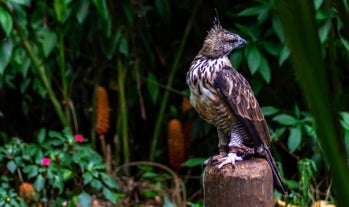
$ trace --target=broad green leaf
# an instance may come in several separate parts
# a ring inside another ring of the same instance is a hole
[[[160,18],[162,21],[163,19],[167,26],[168,24],[169,26],[171,14],[171,10],[170,1],[168,0],[155,0],[155,5],[158,11],[161,18]]]
[[[294,107],[294,113],[296,118],[299,119],[300,119],[301,113],[298,105],[296,104]]]
[[[340,40],[342,44],[345,48],[347,50],[349,50],[349,41],[347,40],[345,39],[347,38],[341,37],[340,36]]]
[[[88,172],[87,172],[83,174],[84,184],[85,185],[91,182],[93,178],[92,174]]]
[[[37,140],[39,144],[45,143],[44,142],[46,138],[47,133],[45,132],[47,132],[46,128],[42,128],[38,130],[37,135]]]
[[[349,130],[349,113],[347,112],[341,112],[340,114],[342,119],[341,123],[343,127],[347,130]]]
[[[154,190],[143,190],[141,193],[141,195],[147,198],[153,198],[158,195],[158,193],[153,191]]]
[[[79,201],[82,207],[90,207],[92,200],[91,196],[87,193],[83,191],[83,192],[79,194]]]
[[[260,7],[258,6],[254,7],[252,7],[245,9],[237,14],[239,16],[254,16],[259,14],[260,12]]]
[[[93,179],[91,183],[91,186],[97,190],[100,190],[101,189],[103,185],[102,184],[99,180]]]
[[[23,79],[25,80],[21,83],[20,88],[21,93],[27,95],[24,93],[28,90],[27,89],[29,86],[31,82],[31,79],[29,78],[25,79]]]
[[[0,7],[0,23],[6,35],[9,36],[11,31],[12,31],[13,23],[11,16],[6,10]]]
[[[165,201],[163,207],[176,207],[176,205],[171,202],[170,199],[166,196],[164,200]]]
[[[109,18],[109,13],[107,5],[105,0],[93,0],[93,2],[98,12],[102,17],[103,19],[108,20]]]
[[[149,72],[148,75],[147,80],[148,78],[147,84],[147,88],[151,99],[153,103],[156,103],[159,93],[159,87],[158,82],[155,76],[152,72]]]
[[[262,57],[259,51],[256,46],[251,46],[247,53],[247,60],[248,66],[250,70],[251,74],[255,74],[257,70],[261,63]]]
[[[263,49],[267,52],[273,56],[278,56],[280,52],[280,48],[281,48],[279,43],[268,41],[262,41],[261,44],[263,45]]]
[[[116,193],[115,193],[111,191],[107,188],[103,188],[103,194],[107,200],[108,200],[114,204],[116,204],[117,200],[116,199]]]
[[[80,4],[78,9],[75,15],[77,19],[79,24],[82,24],[86,18],[88,14],[89,10],[90,1],[89,1],[84,0],[80,1]]]
[[[34,186],[37,191],[41,191],[44,187],[45,185],[45,181],[44,177],[40,174],[36,177],[35,183],[34,181]]]
[[[187,167],[194,167],[202,165],[202,163],[208,158],[204,158],[198,157],[200,158],[193,158],[188,160],[182,164],[182,166]]]
[[[299,182],[298,182],[294,180],[284,180],[285,184],[290,188],[293,189],[298,189],[299,187]]]
[[[61,174],[64,181],[66,181],[71,180],[74,176],[74,172],[71,170],[62,168],[61,170]]]
[[[15,172],[17,168],[17,164],[12,160],[11,159],[8,163],[7,161],[7,165],[6,165],[8,170],[12,173],[14,173]]]
[[[315,9],[318,10],[321,6],[323,2],[323,0],[314,0]]]
[[[132,6],[131,7],[129,3],[124,3],[122,6],[124,13],[126,17],[127,21],[131,26],[132,24],[133,26],[135,17],[134,12],[134,8]]]
[[[59,194],[61,194],[63,192],[64,188],[64,184],[61,174],[58,175],[56,174],[53,175],[53,173],[51,178],[50,176],[50,183],[53,187],[58,189],[59,190]]]
[[[125,37],[121,37],[121,39],[119,45],[119,52],[124,55],[127,56],[128,54],[128,45],[127,41]]]
[[[49,137],[51,138],[55,138],[64,139],[64,135],[63,137],[62,133],[55,131],[50,130],[48,133]]]
[[[265,107],[261,107],[261,109],[264,115],[267,116],[273,115],[277,113],[278,111],[279,113],[279,109],[276,108],[272,106],[263,106]]]
[[[261,63],[259,68],[258,71],[266,83],[269,84],[271,79],[271,70],[269,64],[265,58],[261,54]]]
[[[108,44],[102,44],[101,46],[108,60],[110,60],[114,57],[115,51],[117,47],[119,42],[120,42],[121,34],[121,29],[118,29],[117,32],[116,32],[111,36],[110,37],[108,41]]]
[[[235,24],[238,29],[249,36],[252,41],[253,43],[253,41],[257,41],[259,38],[258,34],[259,36],[258,28],[254,27],[250,27],[243,25],[239,24]]]
[[[288,147],[291,153],[292,153],[300,146],[302,133],[301,128],[301,126],[296,126],[298,127],[292,128],[290,129],[290,133],[288,139]]]
[[[280,52],[279,59],[279,65],[281,66],[288,58],[290,54],[290,50],[288,49],[287,45],[284,45]]]
[[[57,37],[56,33],[52,31],[47,28],[43,28],[43,29],[38,30],[37,35],[38,39],[41,44],[43,51],[45,57],[48,57],[57,43]]]
[[[31,178],[37,176],[38,172],[38,167],[35,165],[30,165],[26,167],[23,169],[23,172],[27,174],[28,178]]]
[[[10,2],[22,5],[29,6],[30,4],[30,0],[7,0]]]
[[[118,188],[118,184],[116,182],[112,177],[105,173],[100,173],[101,179],[103,180],[104,184],[106,184],[109,188],[113,188],[114,189]]]
[[[297,119],[294,118],[294,117],[287,114],[281,114],[276,116],[271,120],[278,122],[277,123],[284,125],[289,126],[295,125],[297,123]]]
[[[284,37],[281,23],[279,18],[275,17],[273,18],[272,19],[272,27],[278,37],[281,42],[284,42]]]
[[[142,178],[149,178],[147,179],[151,178],[154,178],[159,177],[159,174],[154,172],[148,171],[150,172],[145,172],[142,176]]]
[[[31,62],[29,57],[25,51],[24,48],[20,47],[16,47],[13,52],[13,56],[12,58],[14,65],[21,73],[24,79],[25,78],[26,78],[28,73]]]
[[[54,9],[58,22],[63,23],[64,23],[67,18],[68,17],[70,12],[70,8],[68,6],[71,0],[54,0]]]
[[[0,40],[0,74],[1,76],[4,72],[10,60],[12,55],[13,43],[11,38],[8,38],[4,40]]]
[[[327,38],[329,32],[331,28],[331,20],[329,20],[325,22],[318,30],[318,32],[321,43],[324,43]]]

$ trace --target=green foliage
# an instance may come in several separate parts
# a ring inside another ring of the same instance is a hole
[[[337,202],[339,206],[345,206],[349,201],[347,197],[349,193],[349,180],[347,175],[349,172],[344,145],[344,138],[341,134],[341,128],[339,127],[338,110],[338,105],[337,101],[339,95],[337,90],[332,88],[337,86],[331,81],[338,80],[337,67],[337,57],[335,53],[332,53],[333,45],[330,44],[334,39],[329,39],[329,47],[328,54],[322,52],[323,47],[315,22],[316,22],[314,5],[308,1],[294,1],[290,2],[278,1],[276,7],[279,13],[285,34],[287,43],[292,52],[291,59],[300,85],[305,97],[311,113],[313,114],[318,126],[318,139],[323,151],[323,154],[326,160],[333,178],[334,190],[337,196]],[[327,62],[324,61],[324,55],[328,55]],[[325,66],[332,68],[328,71]],[[293,15],[296,10],[298,15]],[[295,31],[302,31],[302,35],[301,33]],[[348,8],[346,4],[346,11]],[[299,39],[303,40],[301,43]]]
[[[278,114],[274,116],[272,120],[285,127],[279,127],[278,130],[283,132],[286,127],[289,131],[288,142],[287,141],[288,148],[292,154],[295,150],[299,149],[302,142],[302,138],[303,136],[306,140],[305,141],[309,142],[310,139],[312,144],[308,147],[314,146],[312,145],[317,143],[316,142],[315,123],[313,119],[309,114],[304,112],[300,112],[298,107],[296,104],[294,111],[294,115],[285,114],[285,113]],[[305,134],[306,136],[302,135]]]
[[[190,157],[179,173],[191,176],[201,174],[201,162],[217,152],[216,130],[201,120],[193,110],[181,113],[180,104],[183,96],[189,96],[184,77],[191,61],[200,48],[205,35],[215,14],[214,9],[209,13],[203,8],[217,8],[223,27],[235,32],[248,41],[247,47],[234,51],[230,58],[233,64],[250,82],[261,105],[268,120],[273,140],[271,148],[290,191],[288,201],[294,204],[309,205],[317,199],[331,199],[338,196],[331,191],[324,157],[336,154],[327,152],[331,143],[322,143],[323,130],[332,125],[319,125],[319,120],[334,123],[339,120],[339,116],[327,120],[327,116],[318,117],[327,110],[312,111],[314,107],[332,101],[336,105],[324,109],[334,109],[332,115],[338,114],[336,110],[348,111],[348,79],[346,74],[349,57],[347,5],[343,0],[328,1],[322,0],[312,0],[311,22],[300,19],[298,24],[308,22],[301,30],[284,21],[283,15],[289,15],[287,6],[280,13],[276,6],[281,1],[265,0],[243,1],[233,3],[225,1],[160,1],[64,0],[45,1],[9,0],[0,2],[0,114],[1,168],[9,176],[3,182],[12,187],[18,178],[29,179],[38,190],[37,195],[48,200],[57,195],[57,201],[71,200],[79,201],[82,206],[90,205],[95,191],[113,203],[120,199],[133,199],[123,193],[115,194],[116,184],[104,171],[106,167],[101,156],[84,143],[77,143],[68,130],[60,134],[63,125],[75,133],[91,134],[92,148],[99,150],[100,144],[95,132],[95,104],[94,90],[97,85],[102,85],[107,89],[110,102],[110,130],[105,136],[105,142],[110,148],[109,152],[99,151],[104,155],[113,157],[107,165],[112,169],[144,157],[166,163],[165,125],[168,119],[175,117],[182,121],[183,128],[192,130],[184,132],[191,146],[186,146]],[[150,187],[140,195],[149,200],[161,197],[165,206],[177,205],[169,186],[163,183],[176,176],[158,172],[153,168],[141,168],[140,183]],[[349,159],[349,120],[347,112],[340,113],[343,135],[338,134],[334,139],[347,164]],[[186,203],[190,206],[201,206],[200,181],[193,185],[185,178],[189,194],[200,195]],[[290,62],[298,58],[298,68],[304,72],[311,67],[315,68],[309,80],[300,70],[294,78]],[[13,199],[20,204],[21,200],[12,188],[4,189]],[[300,96],[300,91],[294,82],[297,78],[304,89],[308,89],[308,95]],[[293,32],[300,33],[291,45],[289,34]],[[316,51],[304,46],[316,40]],[[44,156],[52,161],[48,166],[40,164]],[[327,80],[320,79],[322,68],[326,68]],[[290,14],[305,14],[302,6]],[[334,96],[322,97],[330,88]],[[25,141],[7,138],[13,136],[22,137]],[[311,104],[306,103],[313,95],[317,96]],[[314,82],[321,83],[319,88],[313,87]],[[316,64],[306,64],[309,59]],[[76,206],[72,201],[68,206]],[[306,32],[311,27],[312,33]]]
[[[36,191],[39,202],[55,203],[55,201],[64,199],[70,201],[74,196],[78,195],[80,200],[85,200],[80,204],[83,206],[89,206],[86,197],[98,192],[103,192],[104,197],[116,205],[116,192],[118,185],[115,180],[106,173],[107,166],[103,162],[102,157],[92,149],[90,145],[83,143],[71,134],[69,130],[65,130],[61,133],[53,131],[48,132],[43,128],[37,133],[37,142],[28,144],[23,142],[17,138],[13,138],[11,142],[0,148],[1,171],[14,177],[18,177],[21,183],[26,182],[32,183]],[[13,180],[5,177],[6,185],[11,186],[10,190],[14,191],[15,187]]]
[[[13,179],[9,178],[5,176],[1,176],[0,181],[0,206],[3,207],[27,207],[27,205],[21,197],[17,194],[15,190],[10,184],[12,181],[13,183]]]

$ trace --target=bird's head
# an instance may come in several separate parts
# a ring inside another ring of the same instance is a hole
[[[216,17],[214,21],[214,23],[213,27],[209,30],[204,42],[203,46],[200,52],[203,56],[210,58],[216,58],[226,56],[230,54],[235,48],[242,46],[246,44],[246,41],[238,35],[228,31],[222,28],[219,21],[218,17]]]

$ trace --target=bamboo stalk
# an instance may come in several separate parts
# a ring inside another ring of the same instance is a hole
[[[284,31],[286,42],[291,51],[291,60],[298,79],[299,84],[307,101],[310,111],[315,118],[318,128],[318,138],[319,142],[322,147],[323,155],[329,166],[329,170],[332,176],[334,189],[338,206],[347,206],[349,202],[349,169],[347,164],[344,140],[339,123],[338,111],[336,107],[338,104],[333,102],[337,100],[338,91],[329,89],[333,88],[329,84],[328,76],[333,78],[333,72],[324,67],[338,67],[335,62],[325,62],[324,59],[321,46],[316,27],[314,6],[311,1],[297,0],[293,1],[275,1],[275,6],[280,18]]]
[[[189,20],[186,26],[182,39],[180,46],[176,55],[175,58],[174,62],[170,71],[169,77],[168,81],[166,85],[166,88],[172,88],[173,82],[174,79],[176,74],[179,67],[180,60],[182,56],[184,48],[186,45],[187,39],[196,15],[199,6],[201,1],[197,0],[194,6]],[[166,90],[164,93],[156,121],[154,132],[151,143],[150,148],[149,160],[153,161],[154,159],[156,149],[159,138],[161,131],[163,128],[164,120],[164,116],[165,112],[168,102],[170,91]]]
[[[30,58],[34,68],[37,72],[47,92],[53,106],[56,112],[61,123],[64,127],[69,127],[66,117],[63,112],[62,108],[59,102],[55,93],[52,88],[49,80],[47,76],[45,71],[44,66],[41,65],[38,57],[35,53],[32,47],[24,33],[22,28],[21,27],[18,23],[12,10],[6,4],[2,3],[2,4],[11,15],[14,24],[14,28],[18,33],[19,38],[22,45]]]
[[[120,58],[118,58],[117,61],[118,79],[119,99],[119,109],[120,119],[117,120],[120,121],[120,127],[121,127],[119,136],[122,140],[124,164],[129,162],[129,157],[128,128],[127,108],[125,92],[125,83],[126,71],[124,67]]]

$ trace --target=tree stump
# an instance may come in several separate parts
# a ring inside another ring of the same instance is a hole
[[[266,160],[261,158],[254,159],[236,162],[236,167],[234,168],[230,165],[225,166],[219,170],[215,170],[215,165],[209,165],[205,168],[204,177],[204,206],[209,207],[272,207],[275,205],[273,189],[273,179],[272,172]]]

